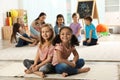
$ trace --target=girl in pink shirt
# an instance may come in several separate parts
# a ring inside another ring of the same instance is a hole
[[[55,67],[56,72],[63,75],[65,77],[69,75],[80,73],[84,72],[88,72],[90,69],[89,67],[83,68],[82,67],[84,66],[85,62],[83,59],[79,59],[79,55],[76,49],[75,50],[75,45],[77,45],[78,47],[79,43],[78,40],[75,35],[73,35],[72,29],[68,27],[62,27],[60,30],[59,36],[58,34],[53,41],[53,45],[55,46],[55,49],[53,57],[52,63]],[[74,56],[74,57],[72,61],[69,61],[68,58],[71,54],[72,52]]]
[[[41,28],[40,41],[40,42],[38,50],[34,61],[32,60],[25,59],[23,63],[24,63],[24,66],[28,69],[24,71],[26,72],[24,73],[30,74],[28,73],[33,73],[38,75],[42,77],[45,77],[45,73],[48,73],[53,72],[54,69],[51,63],[54,50],[54,46],[51,44],[54,37],[54,31],[51,25],[50,24],[46,24]]]

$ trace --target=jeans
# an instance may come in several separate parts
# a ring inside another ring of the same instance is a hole
[[[90,43],[87,43],[87,40],[90,40],[88,39],[85,41],[83,41],[83,45],[89,46],[96,45],[98,40],[99,39],[94,39],[92,38]]]
[[[26,41],[20,38],[19,39],[17,43],[16,47],[20,47],[28,45],[30,43],[32,43],[27,41]],[[30,38],[25,32],[22,36],[26,38],[30,39]]]
[[[54,73],[55,72],[54,67],[54,65],[53,67],[51,63],[46,63],[46,64],[40,67],[39,70],[40,71],[44,73]],[[34,61],[33,60],[25,59],[23,62],[24,65],[28,70],[31,66],[32,65],[34,64]],[[41,62],[38,62],[39,65]]]
[[[64,72],[67,73],[69,74],[67,75],[71,75],[76,74],[78,73],[78,69],[82,68],[83,67],[85,63],[84,59],[79,59],[76,63],[76,67],[74,68],[65,63],[60,63],[56,65],[55,66],[56,73],[60,74]]]

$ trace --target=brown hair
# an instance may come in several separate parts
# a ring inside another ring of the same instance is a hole
[[[51,32],[52,30],[52,35],[49,39],[50,42],[52,42],[52,40],[53,40],[55,35],[54,30],[51,24],[44,24],[41,28],[42,30],[42,28],[46,27],[50,28]],[[44,44],[45,41],[42,37],[42,33],[41,33],[40,34],[40,46]],[[41,31],[40,29],[40,33]]]
[[[77,13],[73,13],[72,15],[72,19],[73,17],[78,15],[79,17],[81,16]]]
[[[92,18],[89,16],[85,17],[84,19],[89,21],[92,22]]]

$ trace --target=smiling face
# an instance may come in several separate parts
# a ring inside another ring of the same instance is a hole
[[[41,34],[42,38],[46,41],[50,39],[51,38],[53,34],[50,28],[46,26],[47,27],[43,27],[41,30]]]
[[[44,15],[40,17],[39,18],[40,21],[45,22],[46,16],[47,15]]]
[[[67,43],[71,40],[72,34],[72,33],[69,29],[65,28],[61,30],[60,34],[60,38],[63,43]]]
[[[57,20],[58,25],[62,25],[64,21],[65,20],[61,17],[60,16]]]

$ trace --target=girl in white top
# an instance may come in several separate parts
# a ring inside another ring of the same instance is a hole
[[[36,40],[31,38],[25,33],[24,34],[24,30],[23,32],[19,23],[15,23],[13,26],[13,30],[11,31],[13,31],[11,37],[11,41],[10,39],[11,43],[15,41],[13,40],[15,40],[17,44],[16,47],[21,47],[29,44],[30,46],[34,46],[35,45],[37,41]]]

